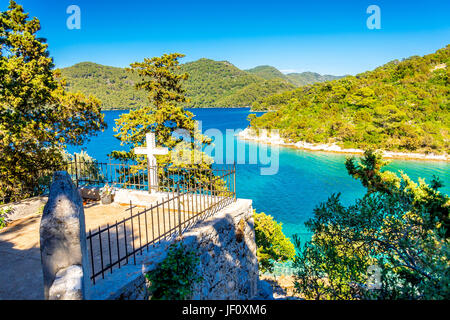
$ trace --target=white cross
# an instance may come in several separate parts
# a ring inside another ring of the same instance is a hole
[[[154,155],[163,155],[168,154],[168,148],[156,147],[156,141],[154,133],[146,133],[146,147],[138,147],[134,148],[134,154],[142,154],[147,155],[148,175],[149,190],[152,194],[154,190],[158,190],[158,183],[157,164],[156,159]]]

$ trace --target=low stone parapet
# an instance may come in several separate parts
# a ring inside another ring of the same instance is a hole
[[[34,215],[41,214],[44,207],[47,202],[48,198],[47,196],[37,196],[39,197],[34,197],[16,202],[10,203],[4,205],[0,205],[0,209],[10,209],[6,215],[5,219],[7,223],[8,223]]]
[[[198,223],[182,235],[181,241],[199,257],[199,263],[198,268],[202,281],[193,285],[192,299],[200,300],[205,299],[223,300],[228,299],[253,299],[257,294],[259,277],[253,218],[252,200],[238,199],[236,202],[224,208],[212,216]],[[95,299],[123,299],[127,300],[148,299],[148,284],[145,278],[145,274],[157,269],[159,264],[165,259],[170,242],[165,241],[151,247],[141,255],[136,255],[136,265],[128,264],[108,275],[91,287],[90,298]]]

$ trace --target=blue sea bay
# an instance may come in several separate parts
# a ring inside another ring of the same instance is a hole
[[[344,204],[349,205],[364,194],[364,188],[347,174],[344,163],[347,155],[332,153],[308,151],[284,147],[279,147],[279,163],[278,172],[273,175],[261,175],[261,168],[269,166],[265,164],[249,164],[249,150],[262,148],[268,148],[271,153],[276,152],[269,147],[250,142],[237,140],[235,136],[228,134],[225,139],[234,146],[234,150],[226,149],[226,143],[223,143],[223,157],[229,156],[237,160],[238,156],[243,156],[237,150],[245,150],[246,163],[237,165],[237,197],[253,199],[253,207],[259,212],[264,212],[273,216],[278,221],[282,222],[284,231],[289,237],[296,232],[308,236],[303,223],[312,216],[313,210],[317,205],[326,200],[332,193],[341,193],[341,198]],[[209,129],[217,129],[225,136],[226,129],[245,129],[248,125],[247,116],[251,113],[249,108],[223,109],[189,109],[201,123],[203,133]],[[386,168],[397,173],[401,169],[417,182],[419,177],[425,178],[428,183],[434,175],[439,176],[446,186],[440,191],[450,194],[450,166],[448,162],[435,161],[393,160]],[[78,152],[82,149],[86,150],[91,156],[100,161],[107,161],[107,155],[113,150],[123,149],[119,140],[114,137],[115,120],[123,113],[129,111],[104,111],[105,119],[108,125],[107,129],[81,147],[72,147],[68,148],[69,153]]]

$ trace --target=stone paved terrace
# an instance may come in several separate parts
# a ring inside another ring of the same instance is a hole
[[[33,213],[21,217],[9,224],[7,228],[0,230],[0,267],[2,271],[0,274],[0,300],[9,299],[43,299],[43,282],[39,244],[39,230],[41,217],[42,213]],[[88,203],[84,205],[86,225],[86,230],[92,229],[94,230],[101,226],[105,226],[130,216],[129,205],[114,203],[105,206],[97,202],[94,203]],[[166,206],[166,211],[165,218],[160,212],[159,222],[159,226],[156,222],[156,211],[153,215],[155,216],[153,229],[168,230],[176,224],[176,218],[172,207],[170,212]],[[141,201],[141,205],[134,206],[134,214],[145,209]],[[150,217],[149,215],[147,228],[151,231],[152,226]],[[192,214],[191,210],[184,210],[183,213],[187,215]],[[163,199],[165,197],[155,197],[154,201]],[[144,228],[144,221],[142,218],[140,227]]]
[[[43,282],[39,242],[39,234],[40,222],[42,214],[32,214],[12,222],[6,229],[0,230],[0,264],[2,271],[0,274],[0,299],[44,299]],[[93,227],[92,222],[96,223],[107,212],[113,213],[118,209],[108,210],[92,210],[85,208],[86,223]]]

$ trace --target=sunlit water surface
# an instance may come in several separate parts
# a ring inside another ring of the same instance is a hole
[[[237,164],[237,197],[253,199],[253,206],[258,212],[262,211],[273,216],[283,223],[283,230],[289,236],[295,233],[300,233],[303,239],[308,236],[303,223],[312,216],[313,209],[320,203],[327,200],[332,193],[341,193],[341,198],[344,204],[349,205],[364,194],[364,189],[359,182],[353,179],[348,175],[344,166],[346,155],[340,154],[320,152],[312,152],[289,148],[279,148],[279,161],[278,172],[273,175],[261,175],[261,168],[269,166],[265,164],[249,164],[249,150],[255,149],[259,151],[260,146],[253,142],[238,141],[233,134],[228,134],[226,139],[234,145],[234,149],[225,150],[227,142],[223,143],[223,158],[228,151],[228,157],[237,160],[238,155],[243,156],[237,151],[245,149],[246,164]],[[190,109],[196,115],[195,119],[201,121],[203,131],[213,128],[217,129],[225,135],[227,129],[245,129],[248,125],[247,116],[251,113],[247,107],[236,109]],[[450,194],[450,164],[446,162],[430,161],[417,161],[395,160],[388,166],[389,170],[397,172],[401,169],[417,182],[418,177],[423,177],[429,182],[433,175],[439,176],[446,186],[441,191]],[[79,151],[83,147],[91,156],[100,161],[106,161],[108,152],[122,149],[119,142],[113,135],[114,120],[118,118],[120,114],[128,111],[105,111],[105,118],[109,128],[80,148],[69,148],[69,152]],[[268,150],[270,155],[276,154],[276,150]]]

